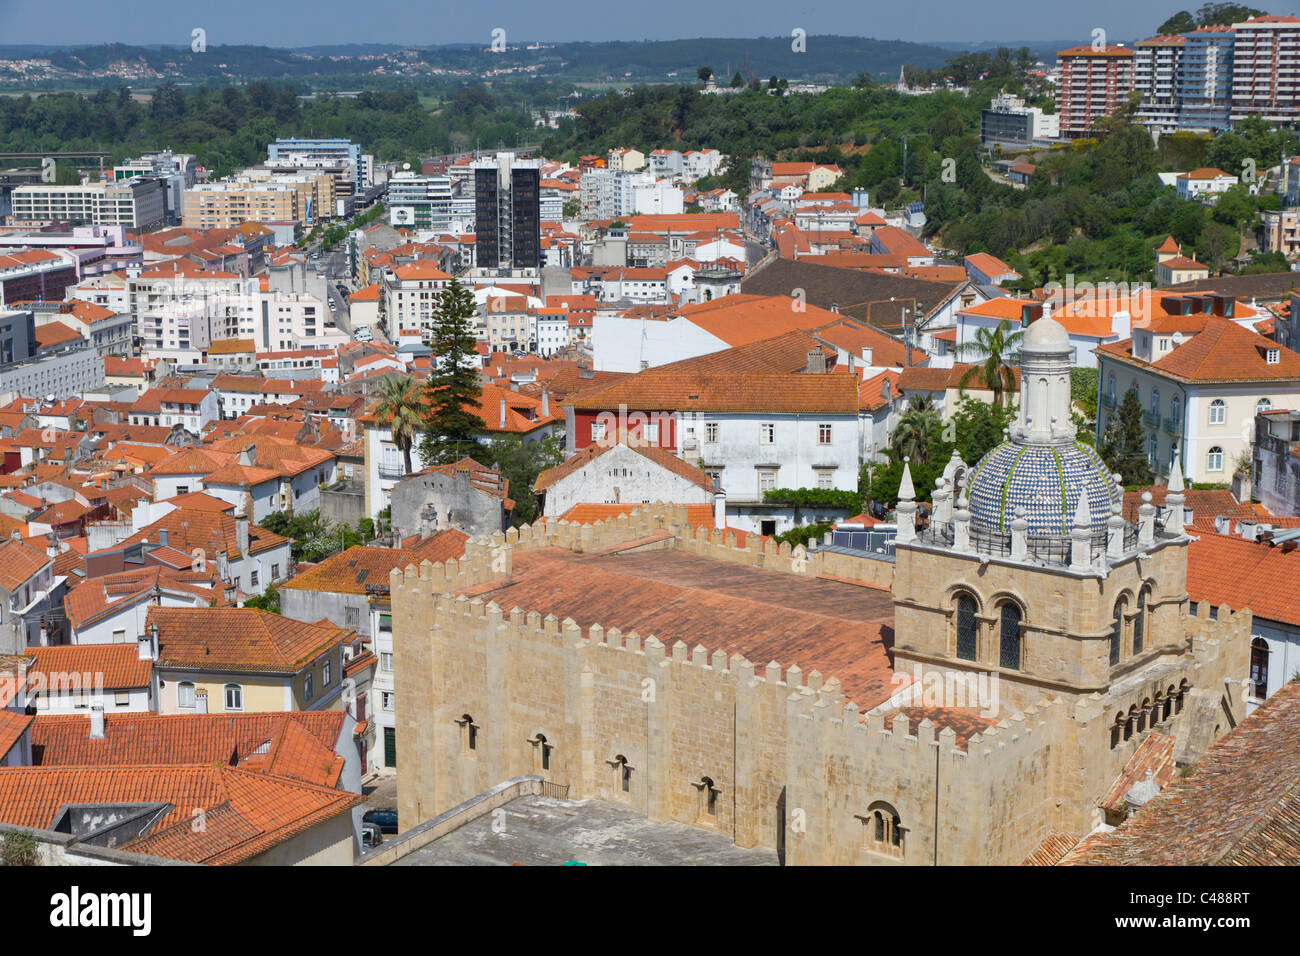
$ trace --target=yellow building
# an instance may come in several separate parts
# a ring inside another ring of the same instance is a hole
[[[262,610],[250,608],[150,608],[147,624],[152,631],[159,685],[159,713],[235,713],[331,710],[343,707],[342,689],[343,646],[355,638],[355,633],[327,622],[305,623]]]
[[[303,221],[299,189],[284,184],[219,182],[196,186],[185,191],[183,225],[187,228],[235,228],[247,221],[267,222]]]

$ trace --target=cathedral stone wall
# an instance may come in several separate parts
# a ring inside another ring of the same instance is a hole
[[[1084,834],[1095,823],[1097,802],[1151,727],[1210,726],[1214,707],[1233,700],[1231,675],[1244,674],[1249,642],[1249,613],[1188,616],[1176,546],[1158,551],[1131,570],[1132,581],[1169,580],[1153,590],[1151,657],[1115,672],[1111,687],[1088,665],[1070,662],[1069,647],[1090,659],[1111,595],[1129,578],[1067,580],[917,551],[900,552],[896,599],[899,671],[904,653],[942,659],[950,626],[940,611],[949,579],[967,584],[984,600],[1005,592],[1025,601],[1027,673],[1001,679],[1002,719],[960,743],[954,730],[877,711],[862,716],[832,676],[710,651],[708,634],[674,634],[671,648],[652,636],[557,620],[542,608],[500,608],[491,601],[492,584],[509,580],[516,553],[539,546],[587,552],[668,548],[801,575],[826,574],[828,555],[760,544],[756,535],[737,548],[734,535],[690,529],[679,506],[650,506],[601,524],[577,526],[551,521],[470,543],[463,561],[394,571],[391,580],[394,627],[399,812],[403,831],[513,776],[536,773],[567,788],[570,799],[594,798],[633,807],[649,817],[716,829],[744,847],[776,848],[789,864],[1018,864],[1052,831]],[[1185,686],[1181,710],[1163,721],[1155,712],[1156,693]],[[1116,716],[1146,707],[1145,723],[1127,736],[1116,730]],[[853,579],[853,567],[836,567],[834,576]],[[888,821],[885,841],[876,839],[881,820]]]

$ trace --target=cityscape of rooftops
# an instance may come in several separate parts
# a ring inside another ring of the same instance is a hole
[[[811,12],[773,3],[546,9],[504,0],[461,13],[401,4],[123,8],[0,4],[0,865],[26,868],[11,888],[47,925],[160,937],[193,928],[193,867],[356,867],[384,926],[422,912],[380,868],[403,866],[896,866],[906,890],[917,867],[1063,866],[1088,894],[1071,924],[1107,934],[1136,927],[1223,932],[1264,926],[1278,888],[1241,867],[1300,862],[1300,114],[1300,14],[1284,7],[1099,3],[1051,13],[1021,0],[933,1],[876,11],[834,0]],[[1044,903],[1057,881],[1003,869]],[[286,887],[305,902],[318,876]]]

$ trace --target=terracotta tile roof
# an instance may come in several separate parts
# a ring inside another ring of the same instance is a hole
[[[534,484],[534,491],[541,492],[558,481],[585,468],[607,452],[620,445],[639,454],[651,463],[684,479],[707,491],[712,491],[712,480],[701,469],[686,462],[665,449],[635,441],[629,445],[626,434],[612,438],[593,443],[559,465],[541,472]]]
[[[1300,865],[1300,682],[1289,681],[1245,720],[1218,740],[1193,767],[1190,775],[1177,778],[1132,817],[1111,832],[1091,836],[1063,858],[1063,865]]]
[[[420,563],[409,550],[402,548],[389,548],[358,545],[323,560],[283,584],[282,589],[335,593],[366,594],[368,586],[388,587],[389,574],[392,570]]]
[[[621,405],[640,410],[736,412],[787,414],[855,414],[858,408],[857,383],[851,376],[820,374],[733,373],[681,372],[651,368],[603,389],[585,392],[569,400],[570,406],[586,409],[616,409]]]
[[[74,628],[81,629],[101,619],[149,599],[155,590],[192,596],[205,606],[219,600],[224,589],[214,570],[203,572],[189,570],[194,559],[180,551],[174,553],[184,571],[161,567],[147,567],[128,570],[87,580],[70,591],[65,595],[65,612]],[[175,550],[166,548],[152,551],[151,558],[166,560],[166,552]]]
[[[581,503],[573,506],[557,519],[574,524],[593,524],[624,515],[630,515],[639,505],[632,503]],[[686,504],[687,522],[694,527],[701,526],[713,528],[713,506],[709,504]]]
[[[131,545],[147,540],[157,543],[161,540],[160,532],[166,529],[170,546],[191,554],[195,548],[202,548],[209,557],[214,559],[218,551],[232,556],[238,553],[236,528],[238,520],[230,514],[185,508],[178,508],[124,540],[120,545]],[[249,523],[249,551],[254,554],[287,544],[289,540],[260,526]]]
[[[655,636],[669,647],[680,639],[691,645],[703,639],[712,651],[738,652],[761,668],[773,659],[786,668],[797,663],[805,673],[818,668],[826,677],[837,676],[847,697],[864,709],[880,705],[892,695],[893,604],[888,592],[824,579],[809,579],[672,551],[586,555],[551,548],[516,553],[510,581],[497,581],[465,591],[508,609],[514,607],[573,618],[583,629],[594,623]]]
[[[1020,865],[1025,866],[1055,866],[1065,854],[1075,847],[1079,840],[1075,837],[1065,832],[1052,832],[1039,845]]]
[[[450,528],[435,533],[425,538],[407,544],[406,548],[411,554],[412,562],[417,565],[425,560],[435,563],[441,563],[454,558],[459,559],[464,556],[468,536],[456,529]]]
[[[47,828],[63,805],[108,802],[166,802],[173,806],[154,833],[119,849],[193,862],[226,865],[244,862],[362,802],[360,795],[230,767],[45,767],[0,770],[0,820],[22,826]],[[192,809],[205,809],[205,827],[197,831],[193,826]],[[216,817],[216,822],[208,826],[209,815]]]
[[[1155,370],[1177,381],[1209,383],[1269,382],[1300,379],[1300,354],[1226,318],[1207,314],[1202,330],[1155,362],[1146,362],[1132,355],[1132,339],[1097,346],[1097,351],[1128,365]],[[1269,350],[1278,351],[1278,362],[1271,364],[1266,361]]]
[[[36,342],[40,349],[52,348],[83,339],[81,332],[61,322],[55,321],[37,327],[35,331]]]
[[[94,683],[106,689],[149,687],[153,664],[152,660],[140,660],[137,645],[131,644],[99,644],[30,648],[25,652],[32,662],[28,670],[29,680],[36,674],[44,675],[44,686],[56,689],[65,686],[66,677],[61,675],[93,675]]]
[[[263,673],[292,674],[331,648],[349,640],[352,632],[327,624],[299,622],[258,608],[178,608],[150,607],[146,625],[159,627],[159,666],[200,670],[233,669]]]
[[[53,560],[46,554],[32,547],[24,542],[11,539],[0,545],[0,587],[12,594]]]
[[[1123,770],[1099,802],[1102,808],[1116,812],[1126,809],[1125,796],[1133,785],[1144,781],[1149,772],[1154,783],[1163,788],[1173,780],[1177,770],[1173,757],[1175,738],[1170,735],[1152,731],[1142,742],[1126,764]]]
[[[1226,606],[1234,609],[1249,608],[1255,617],[1293,626],[1300,626],[1300,594],[1293,583],[1300,578],[1300,550],[1290,550],[1263,542],[1252,542],[1239,537],[1202,532],[1188,547],[1187,590],[1191,599],[1213,606]]]
[[[964,262],[990,278],[1007,274],[1019,277],[1017,272],[1000,259],[987,253],[976,253],[965,256]]]
[[[1248,504],[1239,502],[1228,489],[1189,489],[1184,490],[1184,508],[1192,511],[1196,520],[1222,515],[1237,518],[1256,518],[1257,514]],[[1141,503],[1141,494],[1149,492],[1152,496],[1152,504],[1159,508],[1165,505],[1168,492],[1167,485],[1141,487],[1124,493],[1122,505],[1125,519],[1135,523],[1138,519],[1138,509]]]
[[[9,710],[0,709],[0,758],[4,758],[26,731],[35,717]],[[0,700],[0,707],[4,702]]]
[[[346,718],[342,710],[282,713],[159,715],[155,714],[117,713],[105,714],[103,738],[90,738],[87,732],[88,718],[82,715],[39,716],[35,722],[32,734],[34,764],[41,766],[120,766],[220,764],[288,776],[321,786],[336,786],[343,759],[333,751]]]

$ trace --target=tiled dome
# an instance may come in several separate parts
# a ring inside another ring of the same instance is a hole
[[[991,531],[1008,532],[1017,508],[1025,508],[1030,536],[1063,536],[1069,534],[1081,493],[1087,493],[1093,533],[1104,533],[1117,492],[1105,465],[1092,447],[1077,443],[1049,445],[1007,441],[990,451],[975,467],[967,491],[972,524]]]

